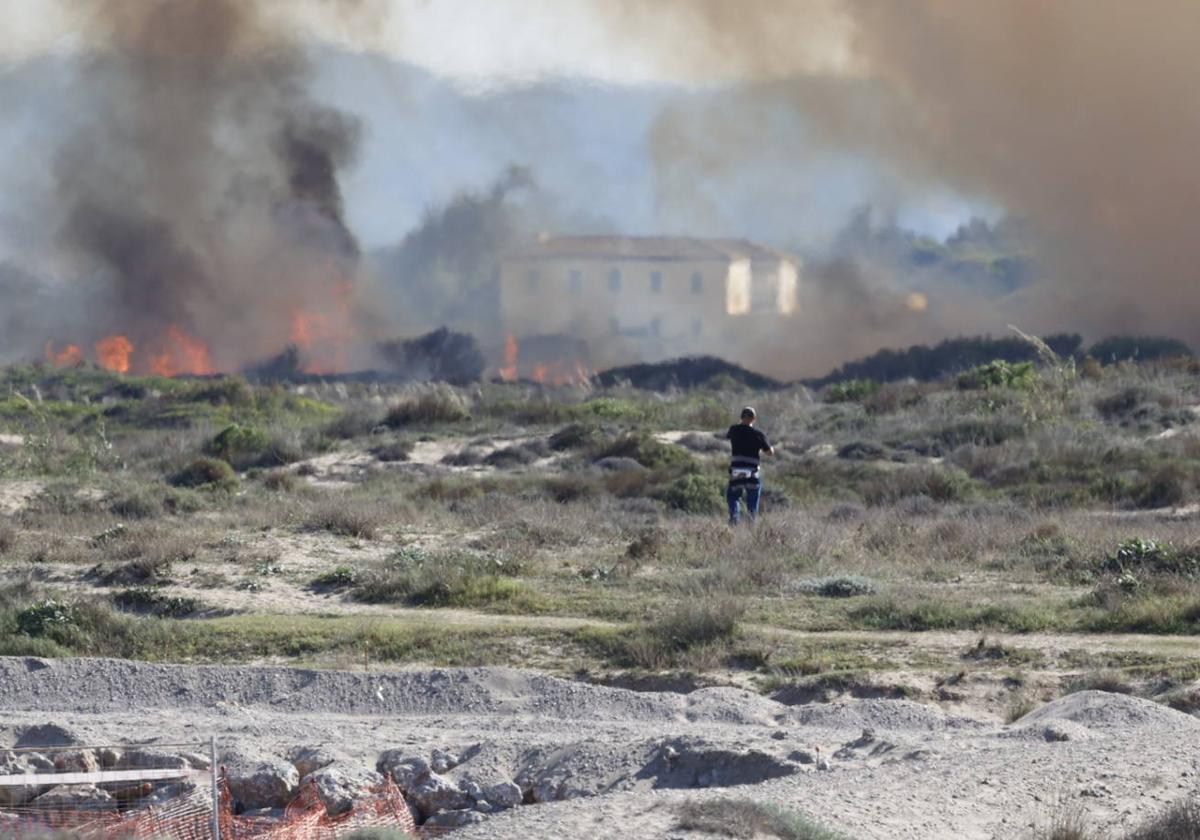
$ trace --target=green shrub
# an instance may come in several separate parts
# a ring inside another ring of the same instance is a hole
[[[310,530],[327,531],[337,535],[369,540],[375,537],[384,520],[378,508],[364,501],[342,496],[325,499],[305,518],[305,527]]]
[[[1137,507],[1144,509],[1154,509],[1177,506],[1185,502],[1188,496],[1190,481],[1186,472],[1177,464],[1169,463],[1158,466],[1142,477],[1132,488],[1132,496]]]
[[[1128,833],[1123,840],[1200,840],[1200,801],[1192,798],[1181,800],[1142,826]]]
[[[846,381],[833,384],[826,387],[822,395],[824,401],[828,403],[861,402],[876,393],[880,388],[880,383],[872,379],[852,379]]]
[[[198,489],[231,491],[237,488],[238,478],[231,465],[225,461],[208,457],[202,457],[194,460],[168,479],[173,486]]]
[[[752,800],[725,798],[686,802],[676,806],[679,830],[696,832],[745,840],[758,837],[773,837],[782,840],[847,840],[844,836],[814,822],[805,816],[773,804],[760,803]]]
[[[623,457],[630,458],[650,469],[673,467],[686,467],[694,465],[695,461],[688,451],[682,447],[671,444],[664,443],[645,433],[632,433],[602,444],[592,449],[590,454],[593,461],[609,457]]]
[[[36,637],[53,635],[77,625],[78,617],[74,605],[68,602],[52,599],[47,599],[41,602],[20,610],[16,616],[16,624],[18,631],[28,636]]]
[[[702,645],[731,641],[738,632],[739,622],[745,611],[744,606],[736,599],[725,597],[710,598],[686,598],[662,613],[647,626],[645,632],[649,638],[668,651],[681,652]]]
[[[345,440],[368,435],[384,423],[384,415],[382,411],[372,406],[364,406],[360,405],[347,408],[333,421],[325,427],[324,434],[329,438]]]
[[[797,584],[798,591],[823,597],[836,598],[844,598],[875,594],[876,587],[873,581],[866,577],[854,575],[827,577],[803,581]]]
[[[996,388],[1010,388],[1024,390],[1032,388],[1038,380],[1038,374],[1032,362],[1020,362],[1012,363],[1002,360],[994,360],[959,374],[957,380],[958,388],[965,390],[990,390]]]
[[[154,588],[142,586],[130,588],[119,591],[112,596],[113,602],[119,609],[162,617],[172,617],[176,618],[194,615],[202,610],[203,606],[199,600],[191,597],[167,595]]]
[[[572,423],[553,433],[548,440],[549,448],[554,451],[560,451],[590,448],[599,446],[605,438],[604,433],[598,425],[583,423]]]
[[[894,503],[904,498],[915,496],[924,496],[937,502],[951,502],[968,500],[972,494],[974,486],[970,478],[962,471],[956,468],[941,466],[937,467],[908,467],[882,472],[863,482],[860,487],[861,496],[868,504],[877,505]]]
[[[676,479],[663,490],[659,498],[670,508],[686,513],[711,515],[720,511],[722,502],[721,489],[723,485],[719,480],[697,474],[688,474]]]
[[[391,428],[399,428],[416,424],[456,423],[469,418],[469,412],[464,400],[450,388],[440,388],[406,398],[390,408],[384,419],[384,424]]]
[[[1192,577],[1200,575],[1200,552],[1193,550],[1178,551],[1170,544],[1152,539],[1132,538],[1122,543],[1100,563],[1100,570],[1119,576],[1127,574],[1172,574]]]
[[[420,550],[406,549],[397,553],[380,567],[361,576],[352,592],[355,598],[370,603],[403,602],[418,606],[482,606],[515,599],[526,594],[524,586],[510,576],[519,573],[519,566],[507,564],[492,556],[483,556],[465,552],[451,552],[428,554]]]
[[[342,588],[354,585],[359,579],[359,575],[356,569],[347,565],[339,565],[313,578],[311,585],[317,588]]]
[[[415,444],[408,440],[396,440],[373,447],[370,451],[378,461],[387,463],[408,461]]]
[[[0,523],[0,558],[12,553],[18,544],[19,540],[18,534],[15,528],[6,524]]]
[[[161,516],[164,512],[164,508],[161,491],[156,492],[147,488],[141,488],[111,497],[107,503],[108,510],[114,515],[126,519],[147,519]]]

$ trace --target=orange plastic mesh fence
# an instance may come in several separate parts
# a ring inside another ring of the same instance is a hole
[[[286,808],[282,820],[233,816],[229,806],[230,799],[227,787],[222,784],[221,840],[336,840],[362,828],[385,827],[416,834],[415,822],[401,791],[391,780],[387,779],[383,785],[370,789],[368,796],[358,798],[350,811],[333,817],[329,816],[314,783],[304,785],[297,796]]]
[[[132,838],[152,838],[156,840],[213,840],[211,787],[207,784],[197,784],[188,792],[158,805],[122,813],[83,808],[26,806],[7,808],[0,806],[0,837],[22,840],[58,835],[87,840],[126,840]],[[280,819],[237,816],[233,815],[227,786],[221,782],[219,817],[222,840],[338,840],[362,828],[381,826],[417,835],[413,817],[398,787],[389,780],[357,799],[351,811],[330,817],[313,783],[305,784]]]

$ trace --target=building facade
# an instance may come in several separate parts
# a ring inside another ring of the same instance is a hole
[[[531,246],[506,254],[500,265],[501,314],[506,331],[521,336],[563,334],[587,341],[595,363],[605,365],[699,353],[720,353],[736,330],[754,329],[755,322],[789,317],[798,311],[799,262],[796,257],[742,240],[653,237],[545,236]]]

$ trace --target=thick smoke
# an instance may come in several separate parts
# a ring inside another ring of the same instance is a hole
[[[57,202],[63,213],[58,244],[93,288],[92,334],[53,336],[87,346],[108,334],[125,334],[133,343],[132,368],[200,372],[235,369],[272,354],[290,342],[307,346],[315,367],[345,364],[360,250],[345,222],[338,172],[353,161],[362,129],[352,117],[314,102],[306,94],[308,72],[301,48],[264,2],[248,0],[177,0],[161,3],[90,0],[74,5],[89,51],[76,88],[89,109],[61,150],[56,167]]]
[[[914,194],[948,187],[987,200],[1029,223],[1044,271],[1039,285],[1004,299],[963,308],[942,326],[957,330],[988,329],[1013,318],[1035,330],[1080,329],[1095,335],[1111,332],[1167,332],[1198,341],[1193,273],[1200,260],[1200,239],[1193,231],[1200,201],[1193,157],[1200,141],[1200,123],[1190,117],[1200,104],[1199,4],[1182,0],[1142,4],[1113,0],[1085,0],[949,3],[939,0],[881,3],[870,0],[678,0],[657,6],[646,37],[658,39],[662,64],[697,77],[730,80],[748,93],[786,98],[814,132],[811,142],[858,151],[892,168],[898,190]],[[622,26],[637,3],[605,4],[614,30]],[[708,137],[709,170],[740,151],[731,145],[716,153]],[[825,66],[813,56],[813,40],[825,43]],[[725,126],[738,123],[740,114],[726,114]]]

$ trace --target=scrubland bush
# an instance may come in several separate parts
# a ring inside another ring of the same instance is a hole
[[[999,388],[1009,388],[1023,390],[1031,389],[1038,381],[1037,372],[1032,362],[1020,362],[1012,363],[1002,360],[995,360],[974,368],[959,375],[957,379],[958,387],[963,390],[987,390]]]
[[[680,477],[667,486],[661,493],[661,499],[670,508],[684,513],[709,515],[721,511],[723,482],[713,477],[696,474],[689,474]]]
[[[512,577],[521,571],[518,565],[506,563],[494,556],[483,556],[465,552],[429,553],[409,549],[398,552],[378,567],[360,576],[353,585],[353,596],[368,603],[403,602],[420,606],[481,606],[517,598],[525,593],[525,587]]]
[[[215,458],[202,457],[194,460],[172,475],[169,479],[169,483],[177,487],[209,490],[232,491],[238,486],[238,477],[229,463]]]
[[[201,602],[193,597],[167,595],[156,589],[142,586],[130,588],[119,591],[112,596],[114,605],[122,610],[161,617],[183,617],[193,615],[203,609]]]
[[[332,495],[321,499],[308,513],[304,519],[304,526],[309,530],[329,532],[336,535],[368,540],[373,539],[386,521],[381,509],[368,501],[344,495]]]
[[[383,421],[385,425],[391,428],[400,428],[412,425],[428,425],[460,422],[470,417],[466,401],[455,391],[448,387],[439,387],[403,399],[389,409]]]
[[[650,435],[633,433],[601,444],[591,449],[589,455],[593,461],[611,457],[620,457],[631,458],[643,466],[652,469],[663,467],[686,467],[695,465],[693,457],[683,447],[660,442]]]
[[[842,835],[811,820],[803,815],[772,804],[761,803],[750,800],[725,797],[700,801],[685,802],[675,807],[678,818],[677,829],[746,840],[758,837],[773,837],[782,840],[846,840]]]
[[[880,388],[880,383],[872,379],[852,379],[827,386],[822,393],[823,400],[828,403],[861,402],[878,392]]]
[[[345,440],[368,435],[378,428],[384,425],[385,415],[382,409],[370,405],[354,405],[343,410],[339,416],[325,427],[324,434],[332,439]]]
[[[731,643],[739,631],[739,623],[746,610],[741,602],[728,596],[683,599],[671,607],[666,608],[640,631],[627,640],[625,646],[626,655],[636,666],[657,669],[685,664],[698,653],[702,656]]]

